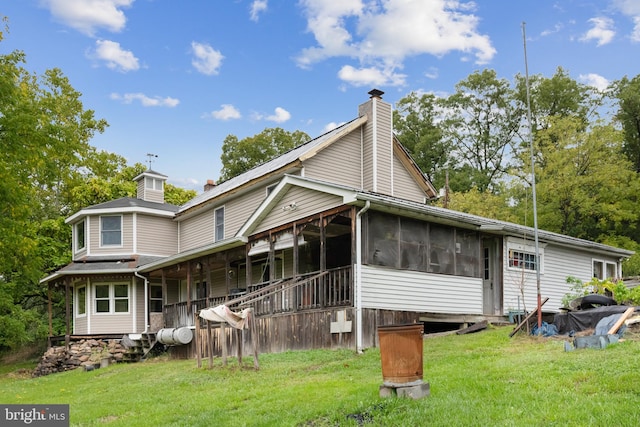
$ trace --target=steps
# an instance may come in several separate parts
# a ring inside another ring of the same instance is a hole
[[[123,355],[123,361],[132,363],[135,362],[144,361],[156,344],[157,342],[155,333],[143,333],[141,334],[127,334],[122,337],[121,343],[127,350]]]

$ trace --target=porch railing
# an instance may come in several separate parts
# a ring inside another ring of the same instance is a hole
[[[164,305],[164,311],[165,327],[193,326],[194,322],[193,314],[204,308],[225,304],[231,308],[239,309],[247,307],[252,307],[256,316],[342,306],[349,306],[353,304],[353,268],[349,266],[332,269],[322,272],[310,273],[292,278],[280,279],[274,282],[269,282],[250,285],[246,294],[238,297],[214,297],[192,300],[190,309],[186,302]]]

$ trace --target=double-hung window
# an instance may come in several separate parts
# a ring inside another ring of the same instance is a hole
[[[85,220],[83,220],[75,225],[75,251],[77,252],[85,249],[86,245],[85,221]]]
[[[76,293],[76,315],[81,316],[86,315],[86,286],[78,286]]]
[[[214,213],[215,229],[215,241],[219,241],[224,239],[224,206],[215,209]]]
[[[101,246],[122,246],[122,216],[118,215],[114,215],[112,216],[100,216],[101,236]]]
[[[129,311],[129,284],[97,284],[95,287],[95,312],[103,314],[128,313]]]

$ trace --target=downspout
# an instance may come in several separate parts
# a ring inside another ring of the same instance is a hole
[[[144,280],[144,299],[145,303],[144,307],[144,323],[145,327],[143,333],[147,334],[149,326],[148,322],[149,316],[148,293],[148,279],[145,277],[141,275],[136,271],[133,272],[135,276]]]
[[[363,349],[363,339],[362,316],[362,273],[361,269],[362,251],[362,216],[370,207],[370,201],[367,200],[364,207],[356,213],[356,269],[355,292],[356,324],[356,347],[357,353],[362,353]]]

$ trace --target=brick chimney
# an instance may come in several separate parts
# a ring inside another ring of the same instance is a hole
[[[204,191],[206,192],[214,188],[216,185],[214,181],[215,180],[208,179],[205,185],[204,186]]]

